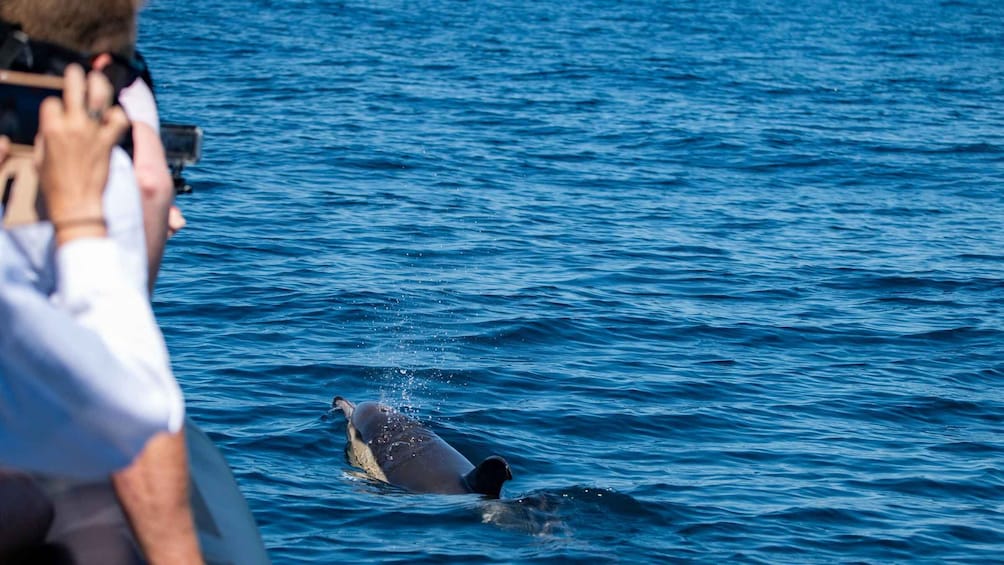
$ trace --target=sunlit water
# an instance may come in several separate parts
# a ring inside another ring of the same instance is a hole
[[[1004,557],[1004,8],[997,0],[671,2],[659,0],[177,1],[151,0],[144,13],[139,43],[153,67],[165,119],[199,123],[206,131],[204,160],[187,173],[196,193],[179,199],[190,225],[171,242],[155,304],[192,414],[226,453],[276,563],[433,561],[468,562],[805,562],[992,561]],[[336,393],[357,401],[382,399],[425,421],[472,460],[501,453],[514,468],[501,500],[405,493],[361,478],[344,458],[344,423],[326,413]]]

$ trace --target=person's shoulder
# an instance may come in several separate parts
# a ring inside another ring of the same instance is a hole
[[[159,133],[159,116],[153,92],[143,80],[138,79],[120,91],[118,98],[121,105],[131,121],[143,123],[153,128],[155,132]]]

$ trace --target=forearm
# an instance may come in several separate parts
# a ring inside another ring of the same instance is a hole
[[[159,434],[152,439],[131,466],[113,476],[113,481],[121,503],[133,527],[134,532],[151,565],[186,565],[202,563],[193,517],[189,504],[189,475],[184,432],[172,434]]]
[[[149,269],[148,278],[151,292],[158,273],[168,234],[168,217],[170,208],[174,200],[174,188],[160,138],[152,127],[142,122],[134,122],[133,129],[135,174],[139,187],[142,204],[144,228]]]

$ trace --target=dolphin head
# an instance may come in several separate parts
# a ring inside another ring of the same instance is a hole
[[[513,478],[510,467],[504,458],[494,455],[487,458],[465,476],[464,480],[472,492],[482,494],[494,498],[499,498],[503,483]]]
[[[345,453],[347,458],[351,464],[363,469],[376,479],[387,482],[387,478],[376,459],[371,448],[364,437],[364,432],[356,426],[357,416],[363,423],[364,429],[367,422],[366,418],[375,410],[379,410],[380,406],[373,403],[363,403],[358,406],[352,402],[340,396],[336,396],[332,403],[332,410],[341,410],[346,418],[346,442]]]

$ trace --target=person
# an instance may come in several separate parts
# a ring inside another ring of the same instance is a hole
[[[0,390],[0,466],[85,479],[103,476],[129,465],[157,434],[179,432],[185,415],[181,394],[169,366],[166,348],[150,307],[141,278],[128,274],[128,251],[108,235],[129,222],[105,202],[106,194],[137,192],[128,157],[114,147],[129,123],[122,109],[107,106],[112,89],[98,72],[85,76],[81,68],[72,64],[65,72],[63,100],[47,98],[39,110],[39,137],[36,143],[39,184],[49,222],[0,229]],[[54,248],[52,258],[40,267],[32,243],[47,236]],[[7,161],[10,151],[9,140],[0,137],[0,159]]]
[[[0,0],[0,19],[19,24],[28,36],[92,55],[91,68],[104,71],[116,62],[143,67],[132,73],[118,73],[132,82],[115,85],[120,89],[117,98],[132,123],[133,161],[143,203],[143,218],[149,268],[148,277],[151,293],[163,256],[166,240],[184,226],[184,217],[174,203],[174,187],[159,134],[159,116],[148,73],[144,77],[145,63],[135,52],[137,15],[143,0]]]
[[[173,430],[152,438],[131,466],[115,474],[113,480],[117,493],[139,543],[151,563],[195,563],[200,561],[192,516],[188,501],[188,474],[183,431]],[[97,69],[105,69],[117,59],[130,59],[135,42],[135,26],[138,4],[133,0],[0,0],[0,19],[18,23],[29,36],[93,54],[90,65]],[[132,124],[135,169],[142,202],[145,249],[145,284],[151,293],[169,230],[175,227],[169,221],[173,196],[173,186],[156,129],[159,124],[151,91],[138,79],[118,96],[124,107],[138,117]],[[124,237],[126,245],[135,240]]]

